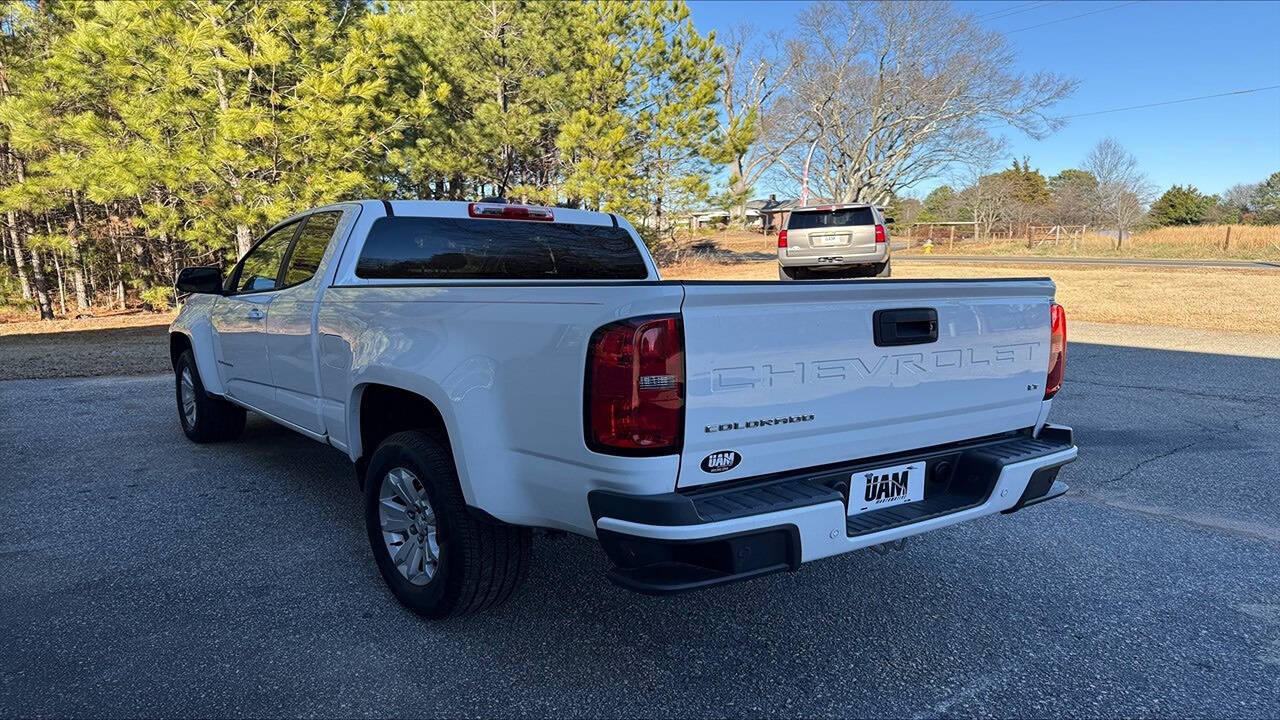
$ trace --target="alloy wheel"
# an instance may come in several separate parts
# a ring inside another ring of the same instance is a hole
[[[384,475],[379,494],[379,517],[383,540],[395,567],[413,585],[425,585],[433,578],[439,566],[440,550],[438,536],[438,522],[421,481],[412,471],[403,467],[394,467]]]

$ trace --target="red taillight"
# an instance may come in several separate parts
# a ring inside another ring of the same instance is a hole
[[[787,234],[787,230],[784,229],[779,231],[777,242],[777,248],[788,248]]]
[[[1051,329],[1048,373],[1045,388],[1044,399],[1050,399],[1058,392],[1062,384],[1065,366],[1067,345],[1065,310],[1061,305],[1054,302],[1051,306]]]
[[[588,446],[597,452],[628,455],[657,455],[678,452],[682,437],[685,380],[682,327],[678,316],[624,320],[604,326],[593,333],[588,347],[585,396],[585,432]]]
[[[886,233],[884,225],[875,225],[875,243],[886,243]]]
[[[492,203],[470,203],[468,207],[469,215],[474,218],[531,220],[538,221],[554,221],[553,210],[548,208]]]

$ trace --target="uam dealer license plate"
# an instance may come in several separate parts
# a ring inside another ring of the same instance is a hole
[[[907,464],[861,471],[852,475],[850,485],[850,494],[848,508],[848,516],[923,500],[924,493],[926,462],[917,462]]]

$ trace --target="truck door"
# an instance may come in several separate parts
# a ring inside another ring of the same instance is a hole
[[[231,397],[251,407],[268,411],[273,399],[274,391],[268,358],[266,337],[267,317],[273,301],[277,299],[282,261],[301,222],[293,222],[272,231],[251,248],[233,272],[228,284],[226,294],[218,299],[211,314],[218,366],[224,386]]]
[[[322,283],[317,273],[343,216],[343,210],[315,212],[306,218],[286,262],[280,289],[275,294],[267,321],[266,345],[275,394],[267,411],[281,419],[319,435],[324,432],[324,425],[320,414],[313,326],[315,303]]]

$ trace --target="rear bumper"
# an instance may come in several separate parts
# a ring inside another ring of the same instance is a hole
[[[779,264],[785,267],[797,267],[836,268],[842,266],[850,266],[876,264],[884,262],[889,255],[889,242],[879,243],[873,251],[864,253],[860,252],[856,253],[840,252],[840,248],[832,248],[829,252],[822,249],[807,249],[790,254],[784,249],[779,249],[778,256]],[[841,262],[822,262],[822,258],[839,258]]]
[[[1010,513],[1064,494],[1068,487],[1056,479],[1060,468],[1078,456],[1070,428],[1047,425],[1036,439],[1026,432],[734,483],[730,486],[645,496],[631,496],[604,490],[591,491],[588,500],[602,547],[615,565],[609,576],[616,584],[641,592],[661,594],[691,590],[799,567],[805,562],[903,538],[997,512]],[[846,507],[850,479],[861,470],[917,461],[927,462],[929,476],[922,501],[848,517]]]

